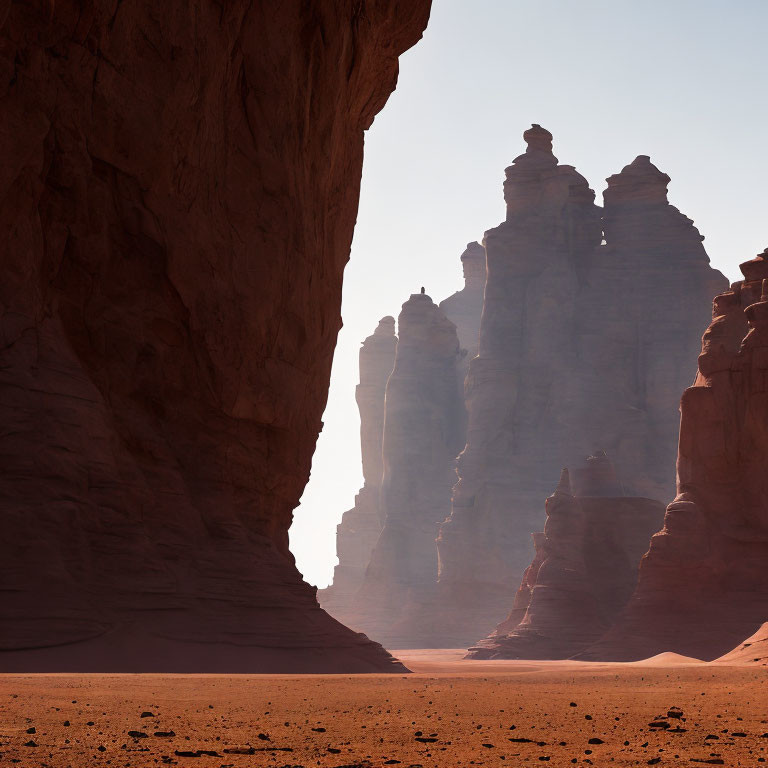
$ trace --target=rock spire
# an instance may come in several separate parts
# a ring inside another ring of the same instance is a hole
[[[457,372],[460,350],[455,327],[428,295],[414,294],[403,305],[398,320],[398,342],[394,368],[386,386],[381,505],[383,528],[372,553],[363,584],[353,602],[351,625],[392,647],[398,647],[402,628],[399,624],[408,604],[433,587],[437,570],[436,532],[448,506],[454,477],[453,460],[463,443],[462,399]]]
[[[608,180],[604,210],[599,209],[585,179],[570,166],[559,164],[552,152],[550,132],[536,125],[523,134],[528,148],[507,168],[504,189],[507,213],[505,222],[486,233],[487,277],[478,353],[467,376],[468,442],[458,461],[459,481],[454,490],[452,510],[439,535],[441,602],[451,634],[444,639],[449,648],[473,642],[483,627],[488,633],[513,604],[512,583],[518,583],[531,559],[529,534],[536,529],[540,506],[563,466],[572,466],[597,446],[606,447],[616,468],[617,484],[626,495],[663,500],[673,485],[678,393],[689,383],[694,348],[712,295],[725,285],[725,279],[709,265],[698,230],[666,200],[667,177],[643,155]]]
[[[382,452],[385,394],[386,384],[394,366],[397,338],[394,333],[395,319],[388,316],[381,319],[374,333],[363,341],[359,354],[359,383],[356,389],[356,399],[360,415],[360,434],[364,485],[356,495],[354,507],[345,512],[337,529],[337,555],[340,563],[335,567],[332,587],[318,591],[319,604],[340,620],[344,621],[349,602],[362,584],[371,554],[382,528],[382,516],[379,500],[383,469]]]

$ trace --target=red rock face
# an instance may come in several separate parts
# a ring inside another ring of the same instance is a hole
[[[722,275],[710,268],[699,234],[690,221],[666,201],[667,177],[642,156],[609,180],[602,217],[586,181],[570,166],[559,165],[552,153],[551,135],[537,125],[524,134],[528,147],[506,172],[507,221],[486,233],[487,277],[478,356],[472,361],[467,382],[468,442],[458,461],[459,481],[454,490],[452,512],[439,534],[441,624],[445,627],[444,646],[461,647],[490,631],[513,604],[514,590],[531,558],[528,534],[537,527],[541,504],[561,470],[601,447],[614,459],[623,494],[664,500],[672,487],[679,392],[690,382],[693,352],[713,294],[727,285]]]
[[[457,371],[461,356],[455,327],[427,295],[415,294],[403,305],[398,321],[398,343],[394,369],[387,383],[383,445],[383,473],[381,489],[382,531],[373,550],[363,583],[344,618],[354,628],[365,632],[390,647],[405,647],[413,642],[414,630],[409,619],[408,608],[434,589],[437,571],[436,533],[449,505],[454,478],[453,461],[463,442],[462,398]]]
[[[356,389],[356,399],[359,409],[361,425],[360,431],[364,487],[356,494],[354,507],[344,513],[337,529],[337,555],[340,563],[334,569],[333,585],[317,592],[322,607],[345,623],[350,601],[362,584],[372,551],[381,532],[383,519],[380,504],[380,492],[383,469],[382,449],[386,384],[394,366],[397,338],[394,333],[395,319],[389,316],[381,319],[375,332],[363,342],[359,355],[360,382]]]
[[[703,337],[696,381],[682,394],[677,496],[667,509],[664,528],[652,538],[650,550],[641,563],[639,586],[622,619],[601,641],[584,654],[584,658],[638,659],[667,650],[711,661],[729,651],[759,627],[768,615],[768,503],[768,476],[765,471],[768,443],[768,251],[741,266],[745,279],[714,299],[712,321]]]
[[[585,469],[575,471],[572,491],[568,471],[564,469],[557,490],[546,501],[546,521],[544,533],[534,534],[536,554],[523,579],[510,615],[493,634],[470,649],[468,657],[478,659],[518,658],[525,659],[566,659],[599,639],[631,597],[637,583],[637,569],[650,537],[663,522],[664,506],[652,499],[622,496],[609,460],[604,454],[588,459]]]
[[[364,132],[396,84],[397,55],[417,41],[427,21],[429,0],[393,2],[334,0],[303,4],[168,2],[161,4],[100,0],[90,3],[0,4],[3,131],[0,136],[0,228],[4,245],[0,286],[1,536],[0,547],[3,670],[218,671],[353,671],[391,668],[391,659],[378,646],[347,630],[318,608],[313,590],[302,582],[288,550],[287,527],[306,481],[326,395],[339,318],[341,282],[356,214]]]

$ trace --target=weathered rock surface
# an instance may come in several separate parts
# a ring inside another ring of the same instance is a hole
[[[544,532],[534,535],[536,554],[525,574],[510,616],[491,635],[469,651],[468,658],[492,659],[497,658],[566,659],[599,639],[615,620],[632,595],[637,583],[638,563],[645,552],[650,538],[663,523],[664,504],[651,499],[621,496],[619,485],[608,457],[603,453],[587,459],[586,468],[577,470],[572,485],[568,470],[564,469],[557,489],[546,501],[546,522]]]
[[[0,114],[0,228],[3,244],[0,290],[0,515],[0,614],[3,670],[216,671],[368,671],[396,668],[381,647],[347,630],[318,607],[313,589],[302,582],[287,547],[291,516],[306,482],[326,396],[340,313],[341,281],[355,223],[364,133],[396,84],[398,55],[418,40],[429,16],[429,0],[385,1],[322,0],[309,4],[96,1],[88,3],[0,3]]]
[[[381,319],[375,332],[363,341],[359,354],[359,383],[356,389],[356,396],[361,422],[360,432],[364,485],[356,495],[354,507],[344,513],[337,528],[336,543],[339,564],[334,568],[333,585],[318,591],[318,598],[322,607],[343,622],[351,599],[362,584],[372,552],[381,531],[383,519],[379,501],[383,469],[382,449],[386,384],[394,366],[397,338],[394,332],[395,319],[388,316]]]
[[[740,266],[745,278],[714,299],[712,320],[703,337],[696,381],[682,394],[678,461],[677,497],[667,508],[663,529],[652,538],[650,549],[641,563],[638,587],[621,620],[583,658],[641,659],[667,650],[710,661],[726,653],[758,628],[768,616],[768,478],[765,468],[768,456],[768,250]]]
[[[455,327],[426,294],[414,294],[404,303],[398,319],[398,341],[395,365],[386,387],[381,504],[383,528],[372,553],[363,584],[345,617],[353,628],[366,632],[390,647],[401,647],[413,636],[406,609],[434,589],[437,570],[436,533],[450,503],[452,485],[455,479],[453,464],[463,442],[462,415],[463,405],[457,369],[462,357]]]
[[[563,466],[570,466],[599,446],[610,452],[626,495],[664,499],[672,486],[678,394],[689,382],[696,342],[713,294],[727,285],[723,275],[712,269],[693,223],[666,201],[667,177],[642,156],[609,180],[602,217],[587,183],[571,166],[560,165],[552,153],[551,134],[537,125],[524,133],[528,148],[506,171],[507,221],[486,233],[487,277],[478,355],[471,363],[467,382],[468,442],[458,461],[459,481],[454,491],[452,511],[439,536],[441,621],[445,629],[444,644],[457,648],[489,632],[513,604],[514,588],[531,559],[529,532],[536,529],[541,504]]]

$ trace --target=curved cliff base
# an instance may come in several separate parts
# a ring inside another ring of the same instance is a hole
[[[279,642],[280,638],[275,638],[273,646],[224,643],[181,642],[156,636],[135,627],[119,627],[97,638],[74,644],[0,654],[0,670],[4,672],[27,673],[83,673],[258,674],[312,674],[403,673],[410,671],[380,646],[361,634],[348,633],[342,642],[331,633],[317,635],[312,644],[290,646]],[[325,629],[339,631],[340,626]]]

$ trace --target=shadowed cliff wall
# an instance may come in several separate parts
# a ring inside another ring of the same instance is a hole
[[[345,629],[318,608],[313,590],[301,581],[288,549],[288,527],[308,475],[327,392],[332,355],[340,320],[341,281],[356,218],[364,133],[396,84],[398,55],[418,40],[427,22],[430,2],[327,0],[307,3],[170,2],[9,3],[0,1],[0,230],[3,242],[0,289],[0,515],[0,608],[3,670],[338,671],[389,669],[392,662],[379,647]]]

